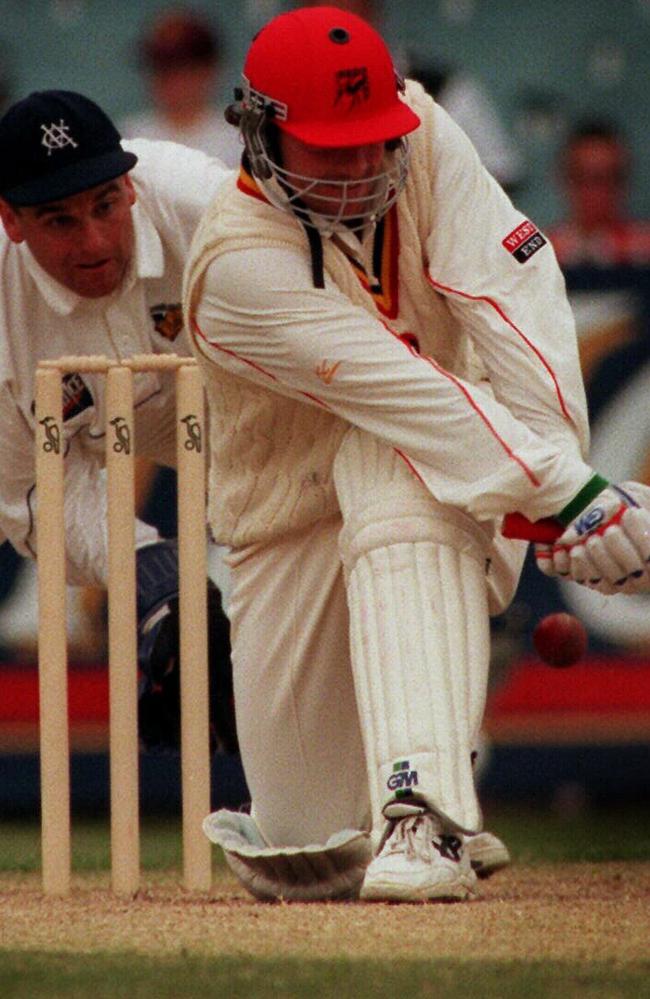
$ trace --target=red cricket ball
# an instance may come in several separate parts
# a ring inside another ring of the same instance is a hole
[[[533,644],[540,658],[548,665],[563,668],[571,666],[583,657],[586,651],[588,642],[586,630],[582,622],[569,613],[561,612],[548,615],[538,622],[533,633]]]

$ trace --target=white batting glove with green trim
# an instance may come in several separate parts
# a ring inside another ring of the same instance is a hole
[[[565,529],[555,541],[534,545],[537,564],[545,574],[569,579],[605,594],[636,593],[650,590],[650,488],[637,482],[626,482],[620,485],[610,485],[599,476],[594,476],[573,500],[560,513],[556,519]]]

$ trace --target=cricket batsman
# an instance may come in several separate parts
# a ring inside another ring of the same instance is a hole
[[[489,617],[507,608],[517,585],[527,543],[501,534],[505,515],[518,514],[518,534],[534,539],[542,520],[556,532],[538,551],[541,567],[609,593],[649,588],[650,535],[649,490],[638,485],[615,489],[587,464],[588,424],[573,321],[554,254],[542,232],[516,208],[484,168],[465,135],[417,83],[400,81],[384,41],[365,20],[325,5],[279,14],[260,31],[250,46],[231,119],[238,124],[246,149],[241,172],[222,186],[197,231],[185,275],[185,320],[205,379],[211,414],[211,523],[216,539],[230,547],[232,649],[238,734],[252,805],[251,815],[215,812],[204,826],[248,889],[258,898],[431,901],[467,899],[477,891],[470,844],[483,825],[470,762],[484,712],[489,655]]]

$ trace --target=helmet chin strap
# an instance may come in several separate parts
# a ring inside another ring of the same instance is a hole
[[[325,287],[324,273],[324,264],[322,240],[321,236],[318,230],[312,226],[307,225],[301,222],[307,237],[309,243],[312,271],[312,280],[315,288],[322,289]]]

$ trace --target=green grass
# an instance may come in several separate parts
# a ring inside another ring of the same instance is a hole
[[[605,810],[587,810],[572,816],[563,816],[549,810],[537,810],[527,806],[501,806],[486,809],[485,826],[506,841],[515,861],[530,863],[580,861],[599,862],[603,861],[650,860],[650,806]],[[0,822],[0,872],[34,872],[40,868],[40,829],[35,821]],[[149,819],[142,822],[141,857],[143,870],[180,869],[182,863],[180,825],[177,819]],[[109,820],[83,820],[73,821],[73,868],[78,871],[104,871],[110,869]],[[220,863],[220,851],[214,850],[215,862]]]
[[[562,961],[416,960],[400,960],[390,953],[378,960],[317,959],[204,956],[188,953],[148,956],[130,952],[64,953],[3,950],[0,926],[0,998],[5,999],[142,999],[211,999],[250,999],[307,997],[317,999],[386,999],[398,996],[413,999],[593,999],[650,999],[650,959],[622,964],[601,961]],[[511,806],[486,809],[486,826],[505,839],[516,861],[532,864],[567,861],[650,860],[650,807],[589,811],[570,816],[528,807]],[[38,824],[31,822],[0,823],[0,872],[34,872],[40,868]],[[146,819],[142,825],[142,865],[145,870],[181,870],[180,821]],[[109,870],[108,821],[74,821],[73,860],[77,871]],[[221,863],[219,851],[214,851],[215,863]],[[211,932],[208,915],[205,933]]]
[[[38,823],[27,821],[16,821],[0,823],[0,872],[32,872],[40,869],[40,829]],[[141,829],[141,863],[144,870],[160,870],[181,868],[182,859],[180,823],[177,819],[144,820]],[[73,869],[80,871],[104,871],[110,868],[109,820],[95,820],[83,819],[72,823]]]
[[[219,997],[223,999],[253,999],[257,997],[328,999],[388,999],[399,995],[415,999],[515,999],[522,996],[526,999],[641,999],[650,995],[650,962],[614,968],[604,962],[572,964],[562,962],[408,961],[393,960],[377,961],[260,960],[243,962],[235,958],[212,959],[188,956],[169,958],[98,954],[90,961],[87,956],[71,954],[0,953],[0,994],[5,999],[86,999],[89,995],[96,999],[180,999],[184,997]]]
[[[501,837],[507,844],[515,860],[524,863],[571,862],[586,861],[594,863],[606,861],[650,861],[650,806],[645,805],[630,806],[607,809],[586,809],[575,815],[563,815],[555,811],[513,805],[485,810],[485,827]]]

